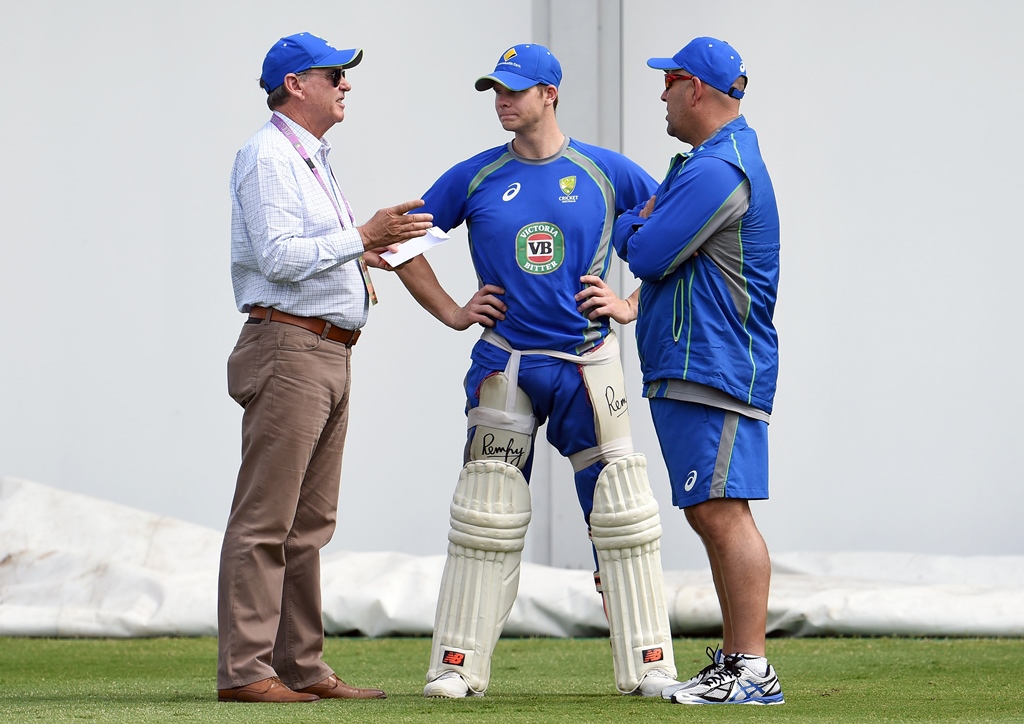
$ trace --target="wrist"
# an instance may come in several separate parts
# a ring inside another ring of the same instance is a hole
[[[450,329],[458,329],[458,315],[463,309],[456,304],[450,309],[448,314],[442,320]]]

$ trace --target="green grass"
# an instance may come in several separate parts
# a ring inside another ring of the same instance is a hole
[[[328,639],[325,658],[351,684],[383,686],[390,694],[385,701],[326,701],[311,705],[219,704],[215,695],[216,642],[212,638],[99,640],[0,638],[0,721],[35,722],[342,722],[537,722],[786,721],[842,722],[859,721],[1024,721],[1024,639],[771,639],[768,651],[782,682],[787,704],[775,707],[685,707],[657,700],[618,696],[613,688],[609,646],[606,640],[502,639],[494,658],[490,690],[483,699],[425,700],[420,696],[430,643],[428,639]],[[676,660],[682,675],[690,676],[706,664],[704,649],[712,640],[680,639],[675,641]]]

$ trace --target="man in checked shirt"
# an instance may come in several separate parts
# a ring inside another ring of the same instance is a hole
[[[336,523],[343,449],[348,421],[350,356],[374,298],[366,265],[383,266],[375,250],[422,235],[431,225],[430,214],[407,214],[424,203],[418,199],[380,210],[366,223],[358,227],[326,159],[331,146],[322,137],[345,116],[344,96],[351,88],[344,71],[362,60],[361,49],[339,50],[312,34],[302,33],[280,39],[267,54],[260,81],[274,116],[238,153],[232,174],[231,272],[238,311],[249,314],[228,363],[228,392],[243,407],[241,464],[221,555],[218,616],[219,628],[218,696],[221,701],[270,702],[307,702],[325,698],[384,698],[384,691],[348,686],[322,661],[323,639],[320,579],[320,550],[331,539]]]

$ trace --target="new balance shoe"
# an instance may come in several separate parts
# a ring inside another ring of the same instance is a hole
[[[447,671],[426,684],[423,691],[423,696],[427,698],[455,698],[478,697],[484,696],[483,692],[472,691],[464,678],[455,671]]]
[[[660,668],[656,668],[650,670],[645,673],[636,689],[628,694],[631,695],[649,697],[656,697],[661,695],[666,688],[673,687],[681,685],[668,670]]]
[[[783,693],[775,671],[765,658],[739,654],[732,654],[726,656],[719,670],[709,673],[700,683],[677,690],[669,699],[672,703],[685,704],[748,704],[771,705],[784,703]]]
[[[706,653],[711,663],[702,669],[698,674],[683,682],[678,682],[663,689],[662,694],[662,698],[667,699],[671,699],[676,692],[696,685],[702,682],[707,677],[721,668],[724,662],[724,655],[721,648],[711,649],[711,647],[706,647]]]

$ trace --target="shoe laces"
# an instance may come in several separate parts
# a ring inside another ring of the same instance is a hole
[[[742,673],[738,665],[738,657],[729,654],[720,664],[712,664],[704,670],[709,672],[707,678],[701,683],[710,688],[714,688],[724,683],[741,677]],[[717,669],[713,671],[708,671],[712,669]]]
[[[713,671],[717,669],[721,666],[721,663],[716,660],[715,656],[717,652],[717,649],[712,649],[709,645],[706,649],[706,653],[711,662],[710,664],[706,666],[693,678],[702,681]]]

